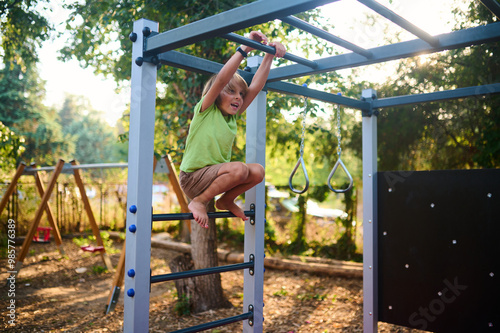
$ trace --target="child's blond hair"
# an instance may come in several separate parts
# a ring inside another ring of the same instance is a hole
[[[232,78],[229,82],[224,89],[234,89],[235,86],[237,86],[242,90],[244,94],[246,94],[248,89],[248,85],[246,81],[244,80],[242,76],[237,73],[235,73]],[[208,92],[212,86],[218,74],[214,74],[206,83],[203,90],[202,95],[203,96],[205,96]],[[219,108],[220,100],[220,93],[219,95],[216,99],[215,103]]]

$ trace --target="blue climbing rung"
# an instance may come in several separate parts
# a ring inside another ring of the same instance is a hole
[[[249,320],[253,320],[253,313],[252,311],[245,313],[235,316],[226,318],[219,320],[206,323],[175,331],[170,333],[191,333],[198,332],[217,327],[225,325],[248,319]]]
[[[236,264],[221,266],[206,268],[195,270],[179,272],[161,275],[151,276],[150,283],[155,283],[169,281],[198,276],[231,271],[249,268],[254,269],[254,262],[252,259],[251,261],[238,264]]]

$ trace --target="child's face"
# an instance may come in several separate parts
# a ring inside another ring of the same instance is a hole
[[[231,85],[231,87],[228,85],[221,91],[220,96],[220,102],[218,106],[222,112],[224,116],[237,114],[241,107],[243,103],[245,91],[238,85]]]

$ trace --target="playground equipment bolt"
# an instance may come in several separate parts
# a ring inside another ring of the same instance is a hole
[[[135,205],[131,205],[129,209],[130,212],[134,214],[137,212],[137,206]]]
[[[131,32],[129,35],[129,39],[133,42],[135,42],[137,39],[137,34],[135,32]]]
[[[148,37],[151,33],[151,29],[148,27],[144,27],[142,31],[143,35],[146,37]]]
[[[134,297],[135,293],[134,289],[130,288],[132,289],[127,290],[127,295],[130,297]]]
[[[133,233],[135,233],[137,229],[136,225],[134,224],[133,224],[129,226],[129,231]]]
[[[254,307],[251,303],[248,307],[248,311],[253,313],[254,311]],[[251,326],[253,326],[253,318],[252,318],[248,320],[248,324]]]
[[[143,62],[144,61],[142,57],[137,57],[135,61],[136,65],[141,66],[142,66]]]
[[[134,277],[135,275],[135,271],[134,269],[130,269],[127,273],[128,276],[130,277]]]

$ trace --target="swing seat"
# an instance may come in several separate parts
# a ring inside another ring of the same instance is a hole
[[[85,251],[86,252],[90,252],[92,253],[104,251],[104,247],[102,246],[96,246],[96,247],[89,245],[85,246],[81,246],[81,250]]]
[[[32,241],[38,243],[49,243],[50,241],[50,233],[52,229],[51,227],[37,227],[37,230],[34,236]]]

